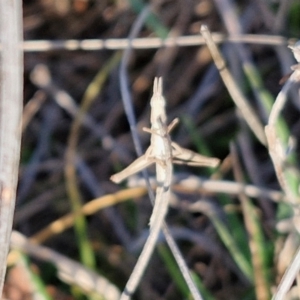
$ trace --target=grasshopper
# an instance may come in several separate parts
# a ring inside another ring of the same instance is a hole
[[[166,126],[166,114],[165,109],[166,103],[162,93],[162,78],[154,78],[153,95],[150,102],[151,108],[151,113],[150,117],[151,125],[151,129],[144,128],[145,131],[151,134],[150,145],[144,154],[138,158],[126,168],[122,171],[113,175],[110,180],[118,183],[129,176],[138,172],[154,163],[156,164],[156,177],[157,185],[154,206],[150,219],[150,231],[149,236],[140,255],[133,271],[129,279],[121,296],[120,300],[129,300],[137,287],[152,254],[159,236],[160,231],[167,213],[171,190],[173,163],[187,164],[213,167],[218,165],[219,161],[217,158],[211,158],[203,156],[187,149],[182,148],[176,143],[171,141],[169,134],[178,122],[177,118],[168,126]]]
[[[166,123],[165,100],[162,94],[162,78],[155,78],[154,82],[153,95],[150,102],[151,108],[151,115],[150,119],[151,123],[151,129],[147,128],[143,128],[144,131],[150,133],[151,135],[150,145],[146,151],[145,154],[139,157],[123,170],[111,176],[111,180],[116,183],[120,183],[128,177],[155,163],[161,164],[159,163],[164,157],[165,153],[160,149],[164,149],[163,144],[164,143],[159,133],[161,126]],[[171,140],[171,159],[173,164],[184,164],[192,166],[216,167],[220,161],[219,159],[205,156],[188,149],[182,147]],[[167,128],[167,133],[168,135],[178,123],[179,119],[175,118]]]

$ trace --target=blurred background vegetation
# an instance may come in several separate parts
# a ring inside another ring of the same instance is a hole
[[[278,182],[267,148],[253,134],[244,120],[243,113],[236,107],[222,81],[206,46],[200,44],[200,26],[205,23],[212,32],[221,34],[223,40],[219,45],[234,79],[263,125],[267,124],[270,109],[292,65],[296,63],[288,45],[293,45],[300,36],[300,3],[296,1],[249,1],[167,0],[143,2],[139,0],[115,1],[67,0],[24,0],[24,41],[40,42],[44,40],[56,43],[48,49],[40,49],[38,42],[25,50],[24,99],[24,117],[20,171],[14,228],[32,240],[93,270],[121,291],[129,277],[147,235],[149,218],[152,207],[143,187],[144,183],[138,179],[119,185],[110,182],[109,177],[137,158],[120,94],[119,69],[122,51],[109,45],[104,49],[83,49],[73,50],[65,43],[70,40],[91,40],[126,39],[134,23],[145,6],[151,3],[152,9],[138,37],[142,38],[194,36],[193,45],[175,45],[171,47],[152,47],[146,43],[141,49],[132,50],[127,70],[139,135],[144,149],[149,145],[149,135],[142,131],[142,127],[149,126],[150,100],[154,76],[163,76],[169,121],[176,117],[181,119],[180,125],[172,134],[172,139],[183,146],[204,154],[220,158],[223,162],[217,170],[175,166],[173,194],[167,222],[205,299],[269,299],[299,245],[299,237],[294,223],[289,222],[292,211]],[[31,284],[47,299],[117,299],[108,295],[103,287],[101,296],[93,294],[94,288],[78,287],[75,280],[83,282],[83,277],[67,281],[59,277],[55,264],[34,254],[19,254],[12,261],[5,289],[11,299],[34,299]],[[162,237],[134,299],[188,299],[189,293]],[[299,139],[299,93],[296,87],[290,94],[290,100],[283,111],[281,128],[285,142]],[[78,213],[82,206],[104,195],[113,195],[106,205],[103,197],[86,218]],[[76,221],[61,225],[61,229],[42,230],[66,214],[77,213]],[[295,143],[291,151],[295,153],[289,167],[298,173],[299,149]],[[228,41],[228,37],[250,35],[253,40],[240,44]],[[29,273],[28,283],[24,289],[18,285],[24,270]],[[10,293],[19,291],[20,298],[13,298]],[[123,190],[124,194],[114,198],[114,194]],[[18,265],[23,272],[13,272]]]

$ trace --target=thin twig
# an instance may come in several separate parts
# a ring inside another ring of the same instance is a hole
[[[216,193],[222,193],[230,195],[237,195],[242,192],[248,197],[257,198],[263,197],[275,202],[286,201],[285,195],[280,191],[265,188],[250,184],[244,184],[227,180],[214,180],[210,179],[202,178],[198,176],[194,176],[189,174],[179,174],[177,173],[173,175],[173,183],[172,188],[174,192],[187,193],[197,193],[201,192]],[[128,181],[128,185],[130,188],[143,186],[142,180],[137,176],[131,177]],[[150,178],[151,183],[153,178]]]
[[[137,187],[119,191],[113,194],[108,194],[104,196],[94,199],[85,204],[81,208],[80,213],[86,216],[94,214],[98,211],[121,202],[126,201],[129,199],[141,197],[146,194],[146,189],[142,187]],[[51,237],[59,234],[71,227],[74,223],[75,217],[76,217],[74,213],[70,213],[56,220],[51,223],[45,228],[41,230],[32,236],[30,240],[36,243],[42,243]]]
[[[262,144],[266,145],[266,139],[263,127],[260,121],[257,117],[255,112],[249,104],[247,100],[244,96],[239,88],[236,84],[230,72],[226,66],[226,64],[219,51],[211,35],[207,26],[202,25],[200,30],[202,34],[206,41],[208,47],[215,62],[216,66],[219,71],[225,85],[233,100],[238,108],[240,109],[243,116],[251,129],[256,136]]]
[[[191,47],[205,44],[205,40],[197,35],[191,35],[189,36],[169,37],[165,39],[157,38],[159,37],[145,38],[136,38],[129,40],[128,38],[122,39],[95,39],[77,40],[73,39],[69,40],[58,40],[54,41],[50,40],[29,41],[24,41],[23,46],[24,52],[45,52],[55,50],[59,50],[74,51],[79,50],[90,51],[105,50],[103,49],[112,50],[119,50],[126,49],[130,46],[134,49],[155,49],[163,47],[172,47],[176,46],[185,47]],[[267,45],[273,46],[282,45],[287,45],[292,42],[292,39],[288,39],[284,36],[276,35],[242,34],[229,37],[223,34],[217,33],[213,33],[213,39],[217,44],[228,41],[234,43],[243,43]]]

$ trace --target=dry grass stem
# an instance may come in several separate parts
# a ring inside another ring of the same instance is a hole
[[[23,79],[23,57],[21,49],[23,27],[22,29],[22,3],[17,0],[4,0],[0,2],[0,40],[3,46],[0,53],[0,76],[1,80],[0,95],[0,243],[1,247],[0,252],[0,296],[2,295],[3,285],[6,272],[6,260],[9,247],[9,243],[12,227],[15,205],[18,174],[18,169],[20,157],[21,130]]]
[[[206,25],[201,25],[201,33],[205,39],[208,47],[225,85],[233,100],[236,105],[240,110],[242,115],[253,132],[262,144],[266,145],[266,140],[265,135],[262,124],[252,107],[248,104],[248,100],[244,96],[234,80],[229,70],[227,69],[226,64],[211,35]]]

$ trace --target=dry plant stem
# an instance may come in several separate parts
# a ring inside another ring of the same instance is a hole
[[[250,52],[249,48],[242,43],[235,44],[231,44],[230,47],[233,52],[239,57],[233,59],[234,63],[239,64],[238,69],[242,70],[246,77],[252,91],[257,104],[266,117],[267,112],[266,112],[268,104],[272,97],[270,93],[264,88],[261,77],[252,57],[252,53]],[[222,19],[225,27],[228,32],[229,36],[239,35],[243,33],[243,27],[247,27],[247,23],[251,22],[251,18],[252,19],[257,17],[257,13],[253,9],[251,13],[252,17],[250,18],[245,16],[247,21],[241,19],[244,17],[238,18],[236,13],[234,1],[230,0],[214,0],[216,7],[219,12]],[[280,47],[276,47],[277,49]]]
[[[0,54],[0,62],[1,66],[0,75],[1,80],[0,95],[0,243],[1,247],[0,252],[0,298],[2,294],[3,284],[6,272],[6,260],[9,247],[12,225],[13,215],[15,206],[16,188],[18,176],[18,170],[20,155],[21,129],[22,100],[23,84],[23,62],[21,45],[22,41],[22,2],[17,0],[2,0],[0,3],[0,38],[2,46]]]
[[[89,202],[82,206],[80,213],[87,216],[94,214],[98,211],[121,202],[126,201],[129,199],[141,197],[146,194],[146,189],[143,187],[137,187],[119,191],[114,194],[109,194],[95,199]],[[30,240],[35,243],[42,243],[53,236],[61,233],[71,227],[74,223],[75,218],[75,214],[70,213],[56,220],[50,224],[45,228],[36,233],[34,236],[30,237]]]
[[[280,184],[287,196],[290,202],[296,204],[298,195],[293,192],[290,188],[287,181],[284,165],[287,158],[286,152],[286,148],[281,141],[276,131],[276,124],[280,114],[287,100],[287,94],[293,84],[300,81],[300,69],[296,67],[294,71],[276,98],[275,102],[272,108],[269,118],[268,124],[265,128],[265,130],[269,148],[269,153],[273,162],[273,163],[278,180]]]
[[[300,269],[300,248],[298,248],[298,250],[289,266],[289,267],[286,271],[278,287],[276,292],[273,297],[272,300],[282,300],[286,299],[286,295],[293,283]]]
[[[284,164],[285,159],[282,145],[277,136],[275,128],[270,125],[265,126],[265,130],[269,147],[269,153],[272,160],[276,175],[280,185],[285,193],[289,202],[292,203],[296,204],[297,201],[296,201],[294,193],[291,192],[284,174]]]
[[[11,248],[19,250],[39,259],[52,263],[56,267],[59,276],[61,280],[71,285],[76,285],[86,291],[96,293],[108,300],[119,300],[120,294],[119,289],[107,280],[107,279],[85,267],[81,264],[70,259],[48,248],[34,244],[19,232],[13,231],[11,238]],[[9,259],[9,263],[13,263],[13,259],[10,255]]]
[[[202,192],[227,193],[225,194],[236,195],[243,192],[246,196],[255,198],[264,197],[276,202],[282,201],[285,198],[282,192],[260,188],[253,185],[248,185],[240,183],[227,181],[205,180],[195,176],[189,176],[188,178],[179,181],[172,186],[173,192],[189,193]],[[145,187],[131,187],[133,188],[126,189],[91,200],[82,207],[81,213],[88,216],[94,214],[98,211],[105,208],[127,200],[129,199],[141,197],[145,195],[147,191]],[[34,243],[42,243],[54,236],[59,234],[73,226],[75,217],[74,214],[70,213],[56,220],[30,238]],[[138,181],[136,185],[140,185]],[[34,206],[31,210],[36,208]]]
[[[260,142],[265,145],[266,143],[266,139],[262,124],[249,104],[247,100],[242,93],[239,88],[236,84],[231,74],[227,68],[224,60],[215,43],[207,26],[202,25],[200,30],[205,40],[213,58],[216,66],[218,70],[227,89],[236,105],[241,111],[241,113],[249,126]]]
[[[203,191],[217,193],[225,193],[231,195],[236,195],[242,192],[244,192],[246,196],[251,197],[257,198],[261,197],[265,197],[275,202],[281,201],[285,199],[283,193],[279,191],[267,189],[248,184],[244,184],[236,182],[223,180],[212,180],[202,179],[196,176],[189,176],[182,180],[179,179],[173,186],[174,191],[190,193],[188,192],[199,192]]]
[[[278,95],[272,108],[270,115],[268,124],[265,129],[269,147],[269,152],[272,159],[276,174],[280,184],[287,196],[289,202],[293,204],[297,204],[294,208],[294,212],[296,216],[299,214],[298,208],[299,200],[299,186],[297,191],[292,191],[288,184],[285,167],[286,155],[286,148],[280,140],[276,130],[276,124],[280,114],[287,100],[287,94],[292,84],[300,81],[300,66],[298,64],[292,67],[294,71]],[[286,294],[294,281],[300,268],[300,248],[294,257],[280,283],[277,291],[273,298],[274,300],[285,299]],[[291,47],[294,53],[295,59],[299,62],[299,47]]]
[[[82,50],[86,51],[109,50],[118,50],[127,49],[129,46],[134,49],[157,49],[163,47],[172,47],[176,46],[185,47],[191,47],[204,45],[206,40],[198,35],[188,35],[190,36],[169,37],[165,39],[162,39],[158,37],[147,38],[121,39],[97,39],[75,40],[75,39],[59,41],[48,40],[30,41],[24,41],[23,46],[24,52],[45,52],[55,50],[62,50],[71,51]],[[288,40],[286,37],[277,35],[249,34],[245,34],[233,35],[229,37],[220,33],[213,33],[212,35],[215,42],[219,44],[228,41],[235,43],[243,43],[276,46],[289,44],[291,40]]]

